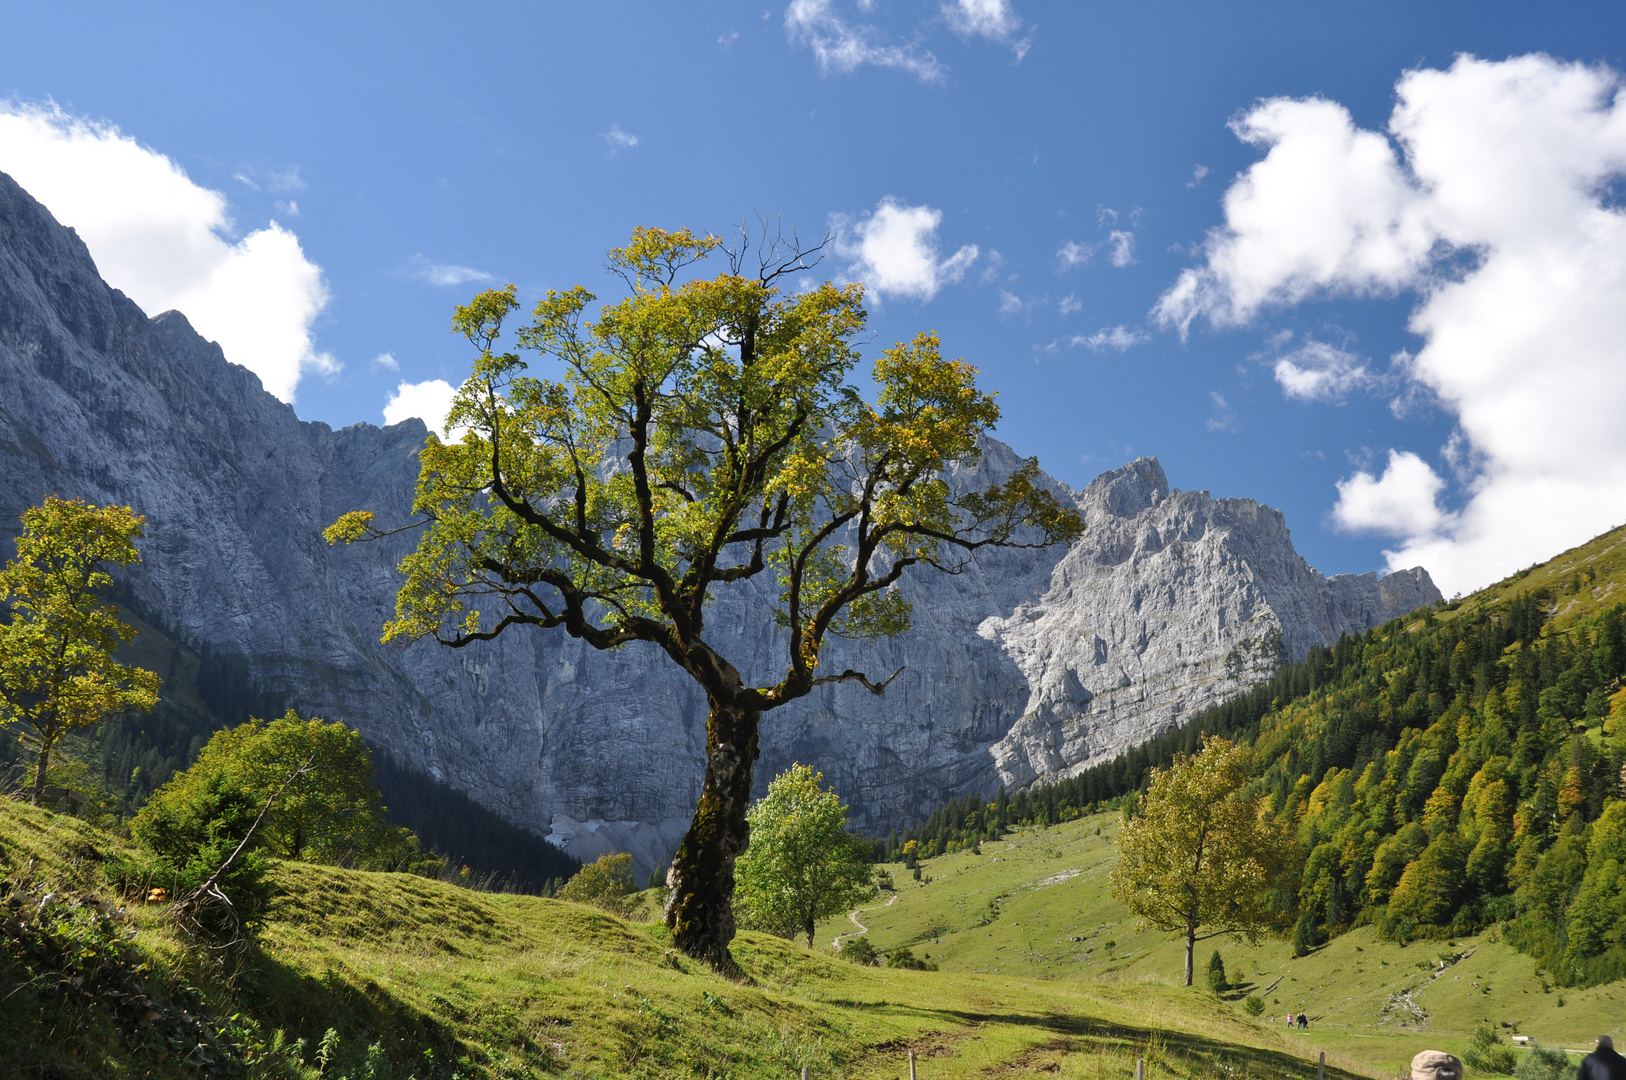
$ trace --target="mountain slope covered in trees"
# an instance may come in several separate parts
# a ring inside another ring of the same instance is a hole
[[[1354,926],[1371,924],[1392,939],[1463,934],[1501,921],[1510,941],[1535,957],[1560,985],[1586,985],[1626,976],[1626,776],[1626,531],[1623,527],[1460,601],[1427,608],[1284,666],[1268,683],[1115,760],[1058,783],[987,802],[971,798],[944,806],[917,830],[890,838],[884,848],[899,855],[911,839],[922,854],[973,846],[1014,822],[1060,820],[1142,788],[1151,769],[1197,747],[1205,734],[1220,734],[1253,745],[1254,790],[1296,830],[1303,868],[1296,894],[1278,897],[1282,916],[1294,921],[1295,948],[1303,952]]]

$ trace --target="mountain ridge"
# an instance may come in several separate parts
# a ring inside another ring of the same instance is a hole
[[[633,851],[643,873],[666,855],[686,825],[703,770],[703,700],[686,678],[649,649],[600,654],[562,635],[514,635],[456,652],[421,643],[402,650],[377,642],[398,584],[394,566],[414,541],[410,535],[349,549],[325,546],[319,530],[349,509],[371,508],[385,527],[407,522],[425,428],[421,421],[339,428],[303,421],[173,311],[147,318],[131,300],[102,282],[83,243],[10,179],[0,173],[0,530],[47,492],[130,504],[149,517],[144,559],[126,584],[189,638],[246,657],[258,681],[305,712],[348,721],[398,758],[587,859],[610,848]],[[1257,680],[1283,656],[1438,598],[1426,574],[1321,576],[1296,553],[1281,513],[1253,502],[1171,491],[1156,459],[1140,459],[1074,493],[1091,529],[1071,550],[983,552],[961,576],[905,578],[917,625],[891,642],[832,644],[827,665],[904,672],[883,699],[832,686],[766,716],[759,783],[795,759],[815,763],[852,803],[855,824],[872,832],[907,821],[952,795],[1066,774]],[[754,581],[719,598],[711,616],[717,644],[747,675],[769,671],[783,645],[771,623],[772,587]],[[984,486],[1007,477],[1021,459],[991,438],[980,460],[954,469],[952,484]]]

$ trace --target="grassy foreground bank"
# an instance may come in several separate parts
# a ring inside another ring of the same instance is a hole
[[[253,951],[240,957],[209,958],[183,946],[169,928],[164,905],[135,905],[112,921],[128,940],[153,1007],[143,1016],[48,976],[25,980],[18,960],[0,957],[0,1076],[174,1077],[227,1074],[314,1077],[318,1048],[330,1028],[338,1038],[323,1076],[420,1077],[795,1077],[807,1065],[815,1077],[898,1077],[914,1049],[920,1077],[1008,1076],[1129,1077],[1137,1054],[1146,1056],[1149,1077],[1302,1077],[1314,1074],[1300,1042],[1208,995],[1164,986],[1047,980],[961,971],[922,972],[865,968],[770,937],[742,934],[735,951],[751,982],[737,985],[669,952],[661,926],[623,922],[591,908],[533,897],[476,893],[419,878],[286,863],[275,870],[281,893]],[[11,882],[30,881],[34,900],[87,913],[84,901],[110,898],[102,868],[124,842],[71,818],[0,799],[0,869]],[[203,1020],[247,1052],[242,1070],[217,1051],[199,1054],[176,1035],[181,1014]]]

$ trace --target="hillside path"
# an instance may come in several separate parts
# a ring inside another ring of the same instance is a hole
[[[835,951],[840,951],[842,945],[846,939],[861,936],[868,933],[870,928],[861,922],[858,917],[860,913],[870,909],[866,908],[853,909],[848,914],[848,918],[858,929],[858,933],[840,934],[834,938],[832,944]],[[898,895],[894,893],[885,906],[891,906],[897,902]]]

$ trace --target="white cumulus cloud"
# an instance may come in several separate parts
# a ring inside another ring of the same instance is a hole
[[[228,359],[253,371],[271,394],[291,403],[303,372],[335,373],[339,362],[315,347],[311,326],[329,300],[321,268],[307,258],[296,235],[274,222],[234,240],[226,196],[195,184],[179,165],[108,124],[71,116],[56,107],[0,103],[0,168],[41,201],[61,223],[74,227],[88,247],[104,279],[127,294],[149,314],[178,308],[203,336],[220,343]],[[288,189],[298,185],[296,169],[282,183]]]
[[[422,419],[429,428],[443,438],[447,437],[445,422],[457,389],[441,378],[415,383],[402,381],[390,396],[383,410],[385,425],[392,425],[414,417]]]
[[[1395,450],[1380,479],[1361,472],[1342,484],[1334,520],[1343,527],[1380,531],[1398,540],[1386,556],[1391,569],[1422,563],[1447,593],[1470,590],[1626,521],[1626,245],[1626,217],[1613,195],[1626,172],[1626,103],[1618,72],[1531,54],[1497,62],[1462,55],[1446,70],[1418,69],[1402,75],[1386,131],[1361,130],[1342,106],[1322,99],[1267,99],[1232,123],[1237,135],[1265,152],[1224,194],[1225,224],[1207,237],[1204,264],[1184,272],[1153,309],[1156,320],[1185,334],[1198,318],[1219,326],[1248,324],[1263,310],[1327,296],[1416,295],[1408,327],[1423,340],[1399,375],[1458,422],[1448,462],[1458,464],[1460,511],[1441,510],[1449,485],[1416,452]]]
[[[832,219],[837,254],[849,260],[849,273],[882,297],[900,296],[929,302],[944,285],[960,281],[980,254],[976,244],[962,246],[952,256],[940,260],[937,232],[942,220],[942,211],[925,205],[910,206],[890,196],[882,199],[871,216],[856,220],[838,215]]]
[[[1060,270],[1064,271],[1085,265],[1089,262],[1094,253],[1094,247],[1069,240],[1058,249],[1057,256]]]
[[[1339,499],[1333,513],[1334,522],[1348,531],[1375,531],[1418,538],[1434,538],[1452,521],[1437,503],[1446,482],[1425,462],[1413,452],[1389,450],[1387,465],[1379,478],[1363,470],[1338,483]]]

